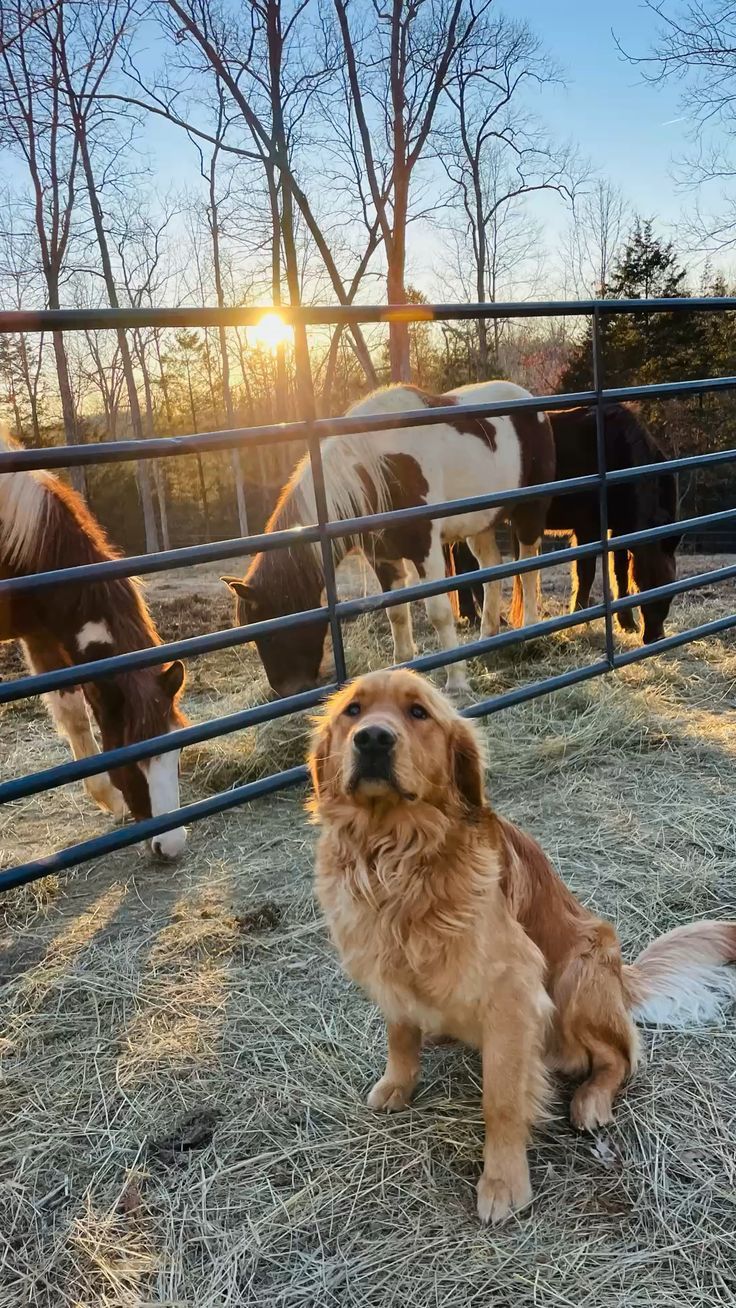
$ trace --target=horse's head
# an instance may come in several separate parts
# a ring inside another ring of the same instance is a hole
[[[186,723],[178,704],[185,678],[184,665],[178,660],[163,668],[152,668],[124,674],[102,687],[99,721],[104,750],[113,749],[169,733]],[[179,750],[173,750],[139,762],[110,770],[111,781],[122,793],[133,818],[139,820],[168,813],[179,808]],[[165,859],[174,859],[180,855],[186,843],[186,828],[180,827],[153,837],[151,844],[154,853]]]
[[[675,581],[677,573],[675,552],[680,536],[675,535],[639,547],[634,554],[634,577],[639,590],[643,591],[666,585]],[[645,645],[653,643],[664,638],[665,633],[664,625],[671,606],[671,596],[641,604],[643,631],[642,641]]]
[[[317,687],[326,679],[325,640],[328,628],[327,618],[264,635],[255,636],[254,640],[269,683],[276,696],[283,697]],[[293,606],[275,587],[269,587],[259,580],[222,577],[223,581],[236,596],[236,626],[246,626],[319,604],[319,587],[315,603],[306,595],[294,600]]]

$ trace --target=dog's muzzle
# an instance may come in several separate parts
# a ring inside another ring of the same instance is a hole
[[[390,729],[379,725],[361,727],[353,736],[354,768],[353,780],[355,784],[363,780],[393,781],[393,756],[397,738]]]

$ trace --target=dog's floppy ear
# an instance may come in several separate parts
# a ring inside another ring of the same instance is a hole
[[[453,778],[456,790],[469,809],[480,808],[484,801],[484,765],[480,746],[475,732],[464,720],[459,720],[453,726],[452,742],[451,749]]]
[[[332,750],[332,733],[329,725],[325,720],[321,720],[313,735],[307,762],[317,802],[323,796],[325,789],[327,764]]]

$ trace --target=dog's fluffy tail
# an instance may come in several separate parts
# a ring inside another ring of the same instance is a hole
[[[722,1018],[726,1005],[736,999],[736,967],[732,966],[736,961],[736,922],[703,921],[676,928],[649,944],[633,963],[625,967],[625,986],[634,1020],[681,1028]]]

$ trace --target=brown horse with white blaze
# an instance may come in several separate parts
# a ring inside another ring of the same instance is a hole
[[[0,593],[0,642],[19,640],[32,672],[42,673],[161,644],[136,580],[121,578]],[[46,471],[0,473],[0,579],[17,578],[38,573],[106,561],[117,557],[100,526],[76,493]],[[179,662],[124,672],[76,687],[43,696],[59,734],[67,739],[75,760],[98,753],[88,710],[92,710],[105,751],[170,732],[186,723],[178,704],[184,681],[184,666]],[[98,805],[120,820],[127,809],[138,820],[167,813],[179,807],[179,750],[170,752],[85,779],[85,788]],[[164,858],[176,858],[185,847],[186,831],[182,827],[153,838],[152,851]],[[0,435],[0,452],[16,448],[10,438]]]
[[[322,448],[328,515],[333,521],[537,485],[554,479],[554,445],[549,421],[544,413],[521,412],[485,420],[465,414],[463,405],[530,399],[530,393],[510,383],[495,381],[466,386],[437,397],[404,383],[376,391],[348,409],[350,416],[399,413],[442,406],[456,408],[456,417],[437,423],[326,439]],[[398,590],[407,584],[407,562],[412,564],[423,581],[445,578],[443,546],[457,540],[466,541],[482,568],[501,562],[494,531],[500,520],[509,519],[519,540],[522,558],[538,553],[549,501],[542,498],[518,504],[457,513],[441,519],[414,519],[356,539],[335,540],[336,562],[352,549],[360,548],[372,564],[384,591]],[[223,578],[237,596],[237,623],[245,625],[320,606],[325,582],[320,546],[311,544],[257,554],[245,578]],[[327,670],[324,654],[327,618],[305,625],[296,636],[291,629],[254,639],[272,689],[281,696],[317,686]],[[266,527],[275,532],[316,522],[316,507],[310,460],[306,458],[298,464]],[[458,645],[451,600],[446,593],[427,598],[426,611],[444,651]],[[396,662],[406,662],[416,653],[408,604],[389,607]],[[538,573],[527,573],[516,579],[514,616],[519,625],[537,621]],[[500,626],[500,583],[484,587],[482,635],[496,635]],[[447,690],[461,691],[468,687],[464,667],[458,662],[447,669]]]

